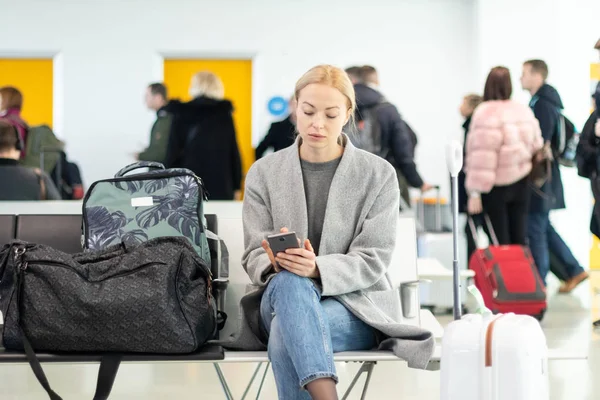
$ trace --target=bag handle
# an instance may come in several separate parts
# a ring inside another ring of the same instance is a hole
[[[22,301],[24,280],[24,276],[27,264],[22,262],[20,258],[24,252],[24,248],[15,248],[15,262],[14,267],[18,268],[17,279],[17,288],[16,305],[18,312],[18,328],[20,329],[25,353],[31,368],[38,381],[47,393],[50,400],[63,400],[57,393],[53,391],[31,344],[25,333],[21,319],[22,313]],[[95,394],[93,400],[107,400],[112,389],[122,358],[120,354],[110,354],[102,357],[99,372]]]
[[[160,169],[164,170],[165,166],[162,163],[150,161],[140,161],[142,162],[137,162],[129,165],[125,167],[120,170],[115,174],[115,178],[123,177],[127,173],[137,169],[144,168],[156,169]]]
[[[490,219],[487,213],[484,213],[484,219],[491,239],[494,246],[499,246],[499,243],[497,237]],[[478,237],[476,228],[473,220],[471,214],[468,217],[468,223],[474,242],[478,245]]]

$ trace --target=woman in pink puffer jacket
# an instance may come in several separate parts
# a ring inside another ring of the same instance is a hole
[[[512,87],[509,69],[498,67],[492,69],[487,78],[484,94],[484,102],[477,107],[473,115],[466,145],[466,188],[469,195],[468,210],[470,214],[477,214],[482,211],[488,214],[500,244],[525,244],[527,232],[527,219],[530,195],[529,177],[532,167],[532,156],[544,145],[538,121],[529,107],[511,100]]]

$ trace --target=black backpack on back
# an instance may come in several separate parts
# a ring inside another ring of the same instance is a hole
[[[383,98],[381,102],[368,108],[362,109],[359,113],[355,126],[350,137],[355,146],[370,153],[378,155],[385,158],[384,152],[387,146],[382,143],[382,137],[381,126],[379,122],[377,112],[382,105],[387,104],[387,103]]]

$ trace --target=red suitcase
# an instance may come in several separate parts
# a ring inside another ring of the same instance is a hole
[[[530,252],[528,248],[520,245],[499,245],[489,218],[485,216],[486,222],[492,238],[493,244],[487,248],[475,251],[469,262],[469,268],[475,272],[475,284],[483,296],[486,307],[490,309],[495,313],[507,313],[524,314],[533,316],[541,320],[547,308],[546,290]],[[476,234],[472,221],[468,222],[476,240]]]

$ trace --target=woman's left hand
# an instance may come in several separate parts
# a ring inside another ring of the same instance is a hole
[[[477,215],[481,213],[482,213],[483,209],[482,205],[482,201],[480,197],[476,196],[477,197],[469,197],[468,202],[467,209],[468,207],[468,213],[471,215]]]
[[[287,249],[285,253],[278,253],[276,256],[277,263],[284,269],[301,277],[316,278],[320,276],[318,268],[316,264],[316,256],[313,248],[309,240],[305,239],[303,248],[293,248]]]

